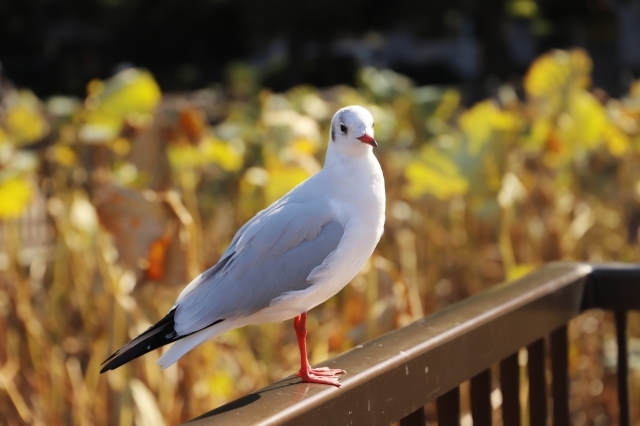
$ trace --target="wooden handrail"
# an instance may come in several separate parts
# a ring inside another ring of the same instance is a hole
[[[187,423],[192,426],[214,425],[287,424],[314,425],[341,424],[386,425],[404,418],[403,425],[411,418],[419,419],[424,405],[446,394],[449,399],[460,384],[475,377],[477,390],[486,388],[487,371],[497,362],[507,368],[520,348],[527,347],[544,357],[544,337],[551,335],[554,371],[558,388],[553,390],[552,395],[558,398],[567,396],[566,352],[561,354],[557,348],[567,348],[560,340],[566,335],[566,324],[586,309],[601,308],[619,310],[640,309],[640,265],[614,264],[595,264],[558,262],[548,264],[520,279],[497,286],[355,348],[321,364],[328,367],[339,366],[349,372],[342,380],[342,388],[299,383],[299,378],[290,377],[209,412]],[[486,417],[485,403],[476,403],[478,415]],[[565,419],[569,411],[558,408],[557,415]],[[621,388],[621,405],[627,391]],[[539,404],[546,404],[546,398],[541,394]],[[503,385],[514,386],[504,379]],[[556,405],[560,407],[566,404],[559,401]]]

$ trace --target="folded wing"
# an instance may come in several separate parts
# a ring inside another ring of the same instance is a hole
[[[231,245],[216,265],[202,274],[184,290],[177,300],[175,308],[175,329],[178,335],[185,335],[204,328],[217,321],[237,318],[250,315],[268,306],[272,300],[285,293],[305,289],[312,285],[307,279],[312,271],[323,263],[338,246],[344,233],[344,228],[334,216],[328,203],[319,201],[302,203],[291,202],[274,206],[258,215],[244,226],[234,238]]]

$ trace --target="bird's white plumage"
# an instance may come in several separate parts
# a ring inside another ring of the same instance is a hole
[[[379,164],[372,152],[372,147],[358,139],[365,133],[373,137],[373,120],[367,109],[354,106],[340,109],[332,119],[330,140],[323,169],[257,215],[240,229],[217,265],[202,274],[186,287],[176,301],[175,330],[179,335],[192,334],[175,343],[157,362],[165,369],[194,347],[228,330],[250,324],[283,321],[307,311],[335,294],[354,278],[372,253],[383,232],[385,213],[385,196],[383,175]],[[219,319],[225,320],[213,326],[206,327]]]

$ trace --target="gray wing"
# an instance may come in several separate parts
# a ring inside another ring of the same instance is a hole
[[[307,280],[312,270],[321,264],[337,247],[344,233],[344,228],[333,216],[329,205],[325,202],[277,204],[259,214],[239,230],[231,244],[218,263],[193,281],[181,294],[176,302],[175,329],[179,335],[191,333],[206,327],[216,321],[249,315],[268,306],[273,299],[287,292],[306,289],[313,284]]]

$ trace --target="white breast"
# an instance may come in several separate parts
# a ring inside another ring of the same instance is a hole
[[[304,290],[289,292],[273,300],[270,306],[251,316],[251,322],[276,322],[283,321],[307,311],[322,303],[337,293],[357,275],[373,252],[382,235],[385,217],[385,199],[384,182],[379,164],[372,154],[369,162],[361,166],[367,168],[365,173],[360,172],[353,175],[358,177],[359,182],[349,181],[353,176],[332,176],[333,182],[324,182],[333,187],[330,202],[336,218],[344,227],[345,231],[339,246],[323,263],[312,271],[308,279],[315,284]]]

